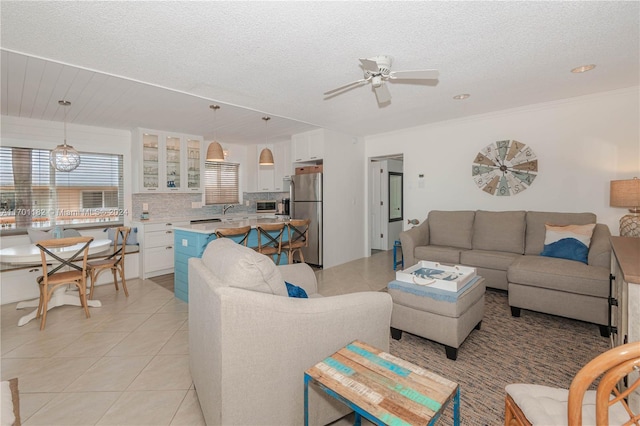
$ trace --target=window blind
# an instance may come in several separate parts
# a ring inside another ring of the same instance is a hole
[[[205,205],[216,204],[239,203],[239,164],[223,162],[205,162]]]
[[[123,155],[92,153],[80,153],[81,162],[78,168],[70,172],[60,172],[51,167],[49,160],[50,150],[2,146],[0,150],[0,222],[3,228],[23,229],[34,227],[72,226],[93,225],[100,222],[122,222],[124,218],[123,163]]]

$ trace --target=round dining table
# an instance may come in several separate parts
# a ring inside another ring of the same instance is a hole
[[[0,250],[0,261],[5,263],[30,265],[41,263],[41,250],[34,244],[26,244],[11,247],[7,247]],[[63,286],[54,291],[48,304],[47,311],[58,306],[66,305],[81,306],[81,303],[78,292]],[[107,251],[112,242],[110,239],[94,239],[89,246],[89,256],[101,253]],[[74,255],[78,250],[82,248],[82,243],[71,246],[50,250],[61,258],[67,259]],[[29,301],[19,302],[15,309],[22,309],[32,307],[38,308],[39,303],[39,299],[35,299]],[[18,322],[18,326],[23,326],[36,317],[37,313],[37,308],[34,311],[20,318]],[[98,300],[87,300],[88,307],[101,307],[101,302]],[[47,255],[47,260],[54,264],[56,260]]]

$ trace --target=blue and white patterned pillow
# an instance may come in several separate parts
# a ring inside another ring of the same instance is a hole
[[[570,225],[560,226],[545,224],[546,231],[544,248],[540,255],[550,257],[560,258],[588,263],[588,255],[591,238],[596,224],[580,225]]]

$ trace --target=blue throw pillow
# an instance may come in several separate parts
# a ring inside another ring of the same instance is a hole
[[[308,298],[306,291],[302,288],[298,286],[289,283],[285,281],[286,286],[289,297],[300,298]]]
[[[127,238],[126,245],[138,245],[137,236],[137,231],[138,233],[137,227],[132,227]],[[115,235],[116,227],[106,228],[105,227],[104,232],[107,232],[107,238],[111,240],[111,244],[112,246],[115,239]],[[121,242],[123,238],[119,237],[119,242]]]
[[[545,237],[544,248],[540,255],[550,257],[560,258],[577,261],[588,264],[588,255],[591,238],[596,224],[556,226],[546,224],[546,233]]]

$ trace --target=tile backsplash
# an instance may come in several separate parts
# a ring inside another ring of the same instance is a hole
[[[133,202],[133,215],[132,220],[139,220],[141,216],[143,203],[148,203],[149,219],[192,219],[205,218],[216,215],[222,215],[222,205],[216,205],[204,206],[200,208],[191,208],[192,202],[202,202],[202,194],[176,193],[157,193],[151,194],[143,193],[133,194],[132,200]],[[256,213],[256,200],[281,200],[289,196],[289,192],[276,192],[246,193],[243,193],[243,203],[235,204],[234,207],[228,210],[228,214]],[[249,200],[249,207],[245,204]]]

